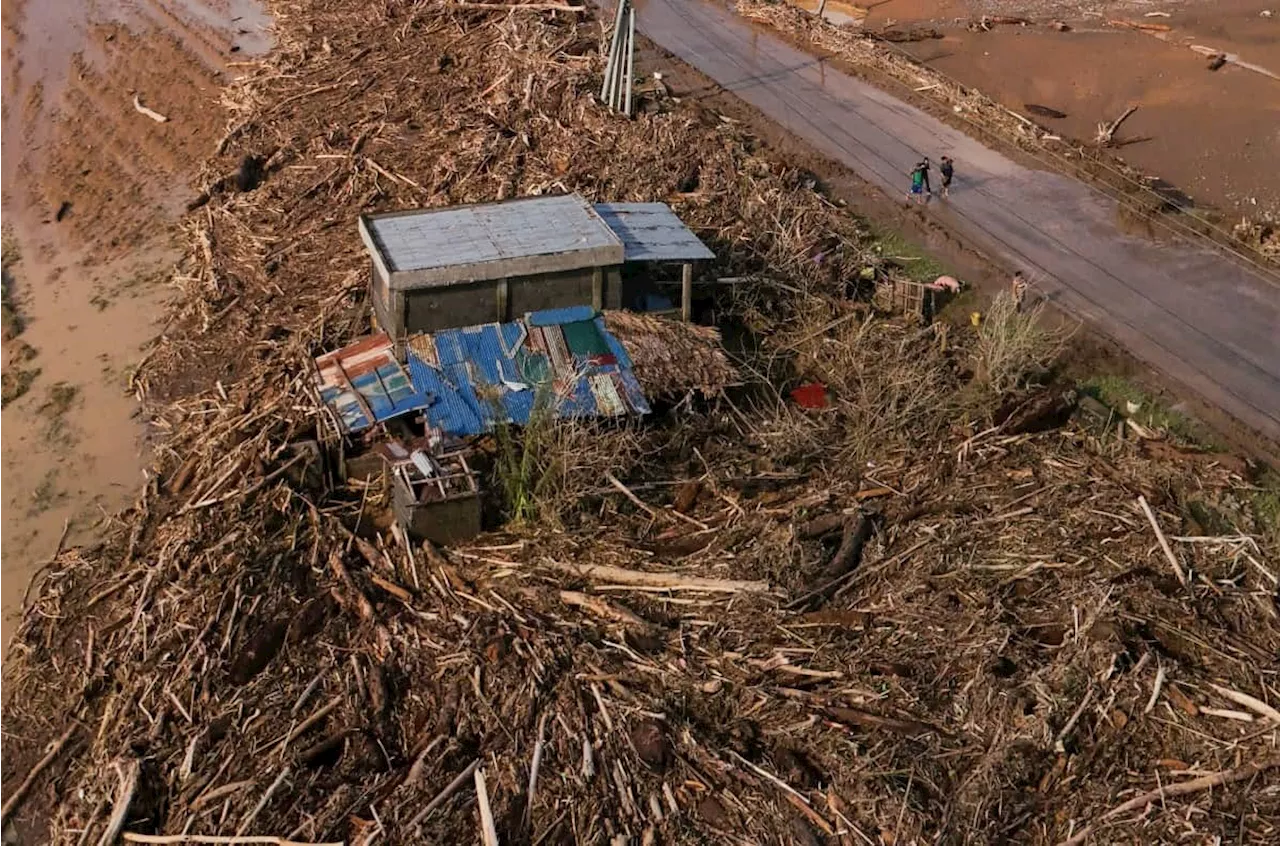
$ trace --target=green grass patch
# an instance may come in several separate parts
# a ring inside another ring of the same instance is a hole
[[[1173,408],[1167,403],[1123,376],[1111,374],[1101,374],[1086,378],[1080,384],[1081,393],[1091,396],[1113,409],[1120,415],[1130,418],[1140,425],[1167,432],[1187,444],[1217,450],[1222,447],[1207,427]],[[1131,403],[1137,410],[1130,412]]]
[[[14,279],[11,268],[21,260],[21,254],[16,238],[7,226],[0,236],[2,243],[2,258],[0,264],[0,307],[2,307],[3,333],[3,340],[7,341],[20,335],[25,328],[25,324],[17,305],[14,290]]]
[[[549,378],[535,386],[533,409],[527,424],[520,430],[513,424],[504,420],[505,411],[497,397],[490,399],[495,419],[502,421],[495,426],[494,437],[497,449],[494,470],[504,497],[508,519],[516,523],[530,523],[546,512],[545,488],[552,482],[557,423],[554,384]]]
[[[946,268],[938,261],[927,254],[924,250],[910,242],[899,233],[890,231],[877,231],[874,237],[874,249],[878,251],[883,258],[888,259],[900,266],[904,275],[916,282],[932,282],[947,272]]]
[[[45,401],[38,409],[39,413],[48,419],[45,434],[46,439],[51,442],[69,443],[74,441],[71,429],[66,420],[66,416],[76,404],[80,394],[78,387],[66,382],[57,382],[48,389]]]
[[[1280,472],[1268,467],[1257,482],[1257,489],[1252,494],[1250,503],[1256,525],[1256,531],[1265,538],[1273,543],[1280,543]]]
[[[18,308],[14,295],[13,279],[7,266],[0,273],[0,309],[2,309],[3,333],[3,339],[7,341],[19,336],[25,330],[25,321]]]
[[[0,381],[2,388],[0,392],[0,407],[8,406],[12,402],[27,394],[35,380],[41,372],[39,368],[25,368],[12,363],[5,368]]]
[[[79,395],[78,387],[66,382],[59,382],[50,387],[47,400],[41,407],[40,411],[50,417],[60,417],[70,410]]]
[[[8,268],[18,263],[21,259],[21,251],[16,236],[9,227],[4,227],[0,232],[0,266]]]
[[[59,472],[55,469],[47,472],[32,494],[31,506],[29,510],[29,516],[35,516],[44,512],[56,505],[66,496],[65,492],[61,491],[57,484]]]

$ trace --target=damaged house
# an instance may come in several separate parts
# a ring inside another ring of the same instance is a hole
[[[375,467],[389,480],[397,519],[410,535],[447,543],[479,532],[481,487],[470,456],[470,440],[503,424],[526,425],[540,403],[561,418],[640,416],[651,412],[646,390],[661,395],[717,392],[735,379],[714,329],[660,318],[657,314],[689,316],[694,263],[714,256],[664,203],[589,204],[576,194],[360,217],[358,229],[371,255],[370,292],[377,332],[316,358],[313,378],[330,439],[353,448],[366,468]],[[674,310],[658,289],[673,266],[679,268],[682,308]]]

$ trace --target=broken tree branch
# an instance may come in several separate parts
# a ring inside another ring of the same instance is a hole
[[[474,760],[419,812],[409,821],[407,828],[411,830],[421,823],[428,815],[442,804],[468,780],[472,778],[473,772],[475,774],[482,760],[478,758]]]
[[[1088,825],[1069,839],[1062,842],[1058,846],[1077,846],[1085,841],[1098,824],[1127,812],[1144,809],[1154,802],[1248,779],[1260,773],[1280,766],[1280,755],[1274,755],[1232,770],[1220,772],[1185,782],[1164,786],[1137,796],[1108,811],[1094,823]]]
[[[77,728],[79,724],[73,723],[49,748],[45,755],[34,765],[20,784],[8,794],[4,802],[3,807],[0,811],[0,821],[7,819],[12,812],[23,800],[26,794],[43,770],[51,764],[61,751]]]
[[[586,11],[586,6],[575,6],[563,4],[543,3],[516,4],[463,2],[455,2],[448,4],[451,8],[513,12],[518,11],[547,11],[566,12],[580,14]]]
[[[1189,580],[1180,563],[1173,552],[1166,537],[1161,529],[1153,512],[1144,496],[1139,495],[1138,502],[1148,519],[1155,533],[1160,546],[1183,587],[1189,587]]]
[[[144,106],[140,101],[139,95],[135,94],[133,98],[133,104],[136,111],[146,116],[159,123],[164,123],[169,121],[168,117]]]
[[[650,630],[653,626],[650,622],[627,610],[598,597],[575,591],[560,591],[561,601],[568,605],[581,608],[601,618],[614,620],[626,626],[646,631]]]
[[[760,581],[722,580],[676,574],[654,573],[630,570],[606,565],[579,565],[559,562],[548,558],[544,563],[558,571],[594,580],[629,585],[685,590],[728,593],[767,593],[770,589],[769,583]]]
[[[116,842],[126,821],[129,809],[137,789],[141,771],[141,762],[137,759],[132,759],[124,768],[117,762],[115,766],[119,777],[119,783],[112,813],[106,828],[98,841],[98,846],[108,846]]]
[[[127,832],[122,836],[126,842],[150,844],[176,844],[183,843],[206,844],[269,844],[273,846],[343,846],[342,842],[317,843],[296,841],[276,836],[237,836],[192,834],[152,835]]]
[[[482,839],[484,846],[498,846],[499,842],[496,830],[496,826],[489,800],[483,769],[477,768],[473,773],[481,824]]]
[[[1264,702],[1250,695],[1215,684],[1210,684],[1220,695],[1269,719],[1280,725],[1280,711]]]
[[[1098,145],[1104,146],[1112,143],[1116,132],[1122,123],[1137,110],[1138,106],[1135,105],[1130,107],[1114,121],[1109,124],[1105,123],[1099,123],[1096,139]]]

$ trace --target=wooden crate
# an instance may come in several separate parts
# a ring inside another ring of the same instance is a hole
[[[410,537],[444,545],[472,538],[481,532],[481,499],[477,475],[467,462],[465,452],[459,451],[433,456],[420,453],[434,470],[430,476],[424,474],[412,460],[391,465],[392,503],[395,516]]]
[[[926,323],[932,320],[936,305],[935,296],[937,292],[923,283],[907,280],[896,279],[877,282],[872,304],[880,310],[911,315]]]

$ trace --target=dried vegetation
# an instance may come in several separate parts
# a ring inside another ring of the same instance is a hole
[[[112,842],[116,834],[270,835],[308,841],[468,843],[489,835],[513,843],[1056,843],[1096,828],[1095,842],[1269,841],[1278,823],[1276,548],[1256,531],[1246,464],[1045,416],[1059,390],[1002,398],[973,388],[975,335],[870,315],[846,302],[844,283],[870,260],[858,225],[734,127],[688,105],[625,122],[596,107],[601,30],[580,14],[335,0],[321,4],[275,3],[281,49],[229,97],[235,123],[209,168],[204,203],[191,214],[179,314],[134,381],[156,411],[158,475],[99,547],[64,551],[48,568],[6,662],[5,806],[36,842]],[[733,287],[732,309],[760,350],[742,363],[748,389],[648,425],[635,465],[582,452],[578,467],[595,475],[557,528],[525,524],[451,550],[408,544],[380,521],[376,489],[330,488],[305,441],[316,436],[305,357],[363,330],[363,259],[352,221],[358,212],[564,189],[616,200],[669,199],[721,255],[721,275],[758,278]],[[827,383],[828,408],[800,412],[772,388],[797,378]],[[263,183],[248,193],[230,189],[243,156],[261,157]]]

